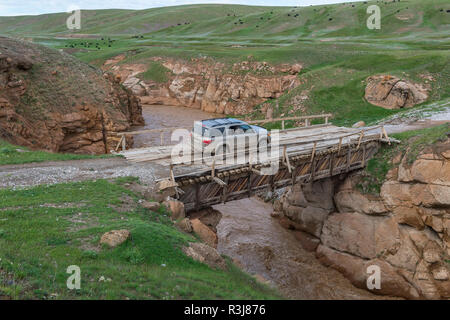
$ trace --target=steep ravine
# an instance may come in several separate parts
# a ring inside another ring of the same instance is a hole
[[[217,226],[218,244],[218,251],[230,257],[247,272],[254,275],[260,280],[274,286],[286,297],[292,299],[376,299],[380,297],[355,287],[341,274],[337,271],[324,266],[316,259],[314,254],[303,249],[293,232],[282,227],[277,218],[271,217],[273,210],[272,205],[257,198],[250,198],[213,207],[222,213],[222,218]]]
[[[312,252],[323,264],[339,271],[357,287],[366,289],[367,267],[375,265],[381,268],[381,289],[375,292],[381,295],[389,295],[412,299],[450,299],[450,139],[427,146],[417,155],[399,153],[392,159],[393,167],[386,175],[379,194],[363,193],[360,189],[362,175],[358,173],[350,175],[343,180],[329,179],[303,186],[296,185],[285,193],[281,200],[275,202],[275,209],[280,212],[282,225],[293,231],[303,247]]]

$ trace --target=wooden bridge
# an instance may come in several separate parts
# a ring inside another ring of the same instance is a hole
[[[170,177],[159,181],[162,188],[174,188],[177,198],[184,203],[187,211],[197,210],[217,204],[249,197],[261,194],[298,183],[307,183],[313,181],[335,176],[365,167],[367,162],[377,151],[381,143],[398,142],[394,139],[389,138],[383,126],[367,127],[357,129],[353,128],[336,127],[328,123],[309,126],[284,130],[279,131],[279,147],[277,152],[271,152],[269,157],[263,161],[253,156],[258,151],[247,148],[237,156],[246,158],[238,164],[229,165],[225,164],[218,165],[215,157],[204,157],[201,164],[183,164],[172,161],[171,152],[172,146],[164,146],[130,150],[121,153],[130,161],[135,162],[155,161],[170,168]]]

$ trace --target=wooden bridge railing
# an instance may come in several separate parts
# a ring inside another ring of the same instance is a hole
[[[264,124],[273,122],[277,122],[281,121],[282,123],[282,130],[286,129],[285,128],[285,121],[299,121],[304,120],[305,122],[305,127],[311,126],[310,125],[310,120],[319,119],[323,119],[325,120],[325,124],[329,124],[329,120],[333,115],[331,114],[323,114],[319,115],[315,115],[303,116],[292,117],[276,118],[272,118],[261,120],[256,120],[248,121],[249,124]]]
[[[187,129],[189,128],[176,127],[173,127],[169,128],[149,129],[130,132],[121,132],[116,134],[121,137],[114,151],[117,152],[122,145],[122,151],[126,151],[126,138],[127,134],[129,136],[138,135],[146,133],[160,133],[161,146],[162,145],[164,144],[164,133],[167,132],[172,132],[179,129]]]

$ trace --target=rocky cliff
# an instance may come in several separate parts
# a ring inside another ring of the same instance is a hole
[[[299,85],[297,74],[303,69],[301,64],[272,66],[265,62],[254,61],[251,56],[245,61],[231,65],[207,59],[192,59],[188,61],[156,57],[149,59],[149,61],[158,63],[168,70],[168,81],[160,82],[139,79],[139,75],[147,70],[147,65],[142,63],[133,64],[127,63],[120,64],[127,56],[121,55],[106,62],[103,67],[104,70],[112,71],[122,83],[140,97],[143,104],[155,104],[181,106],[199,109],[208,112],[223,114],[245,114],[251,112],[255,106],[269,99],[277,98],[287,91]]]
[[[305,249],[316,252],[317,258],[323,263],[343,273],[356,286],[367,290],[367,266],[378,265],[381,270],[381,289],[370,290],[374,293],[395,296],[411,299],[450,299],[450,139],[425,148],[411,163],[406,155],[400,155],[395,161],[399,162],[387,175],[379,195],[371,195],[360,192],[357,186],[362,176],[357,173],[342,180],[325,180],[305,186],[295,185],[275,204],[275,209],[284,212],[280,221],[285,227],[295,230],[295,235]]]
[[[140,102],[131,91],[122,87],[112,76],[81,62],[66,54],[27,42],[0,37],[0,138],[5,139],[12,143],[38,149],[44,149],[56,152],[64,152],[97,154],[106,153],[115,147],[118,139],[114,133],[129,129],[133,125],[143,124],[142,112]]]

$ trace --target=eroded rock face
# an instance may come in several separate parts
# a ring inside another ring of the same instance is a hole
[[[388,174],[379,195],[362,194],[357,188],[359,175],[350,175],[344,181],[332,180],[303,187],[296,185],[285,193],[275,208],[284,212],[279,222],[285,227],[294,231],[300,245],[310,251],[315,249],[318,258],[321,262],[343,273],[356,286],[367,290],[368,267],[375,265],[381,269],[381,289],[373,289],[369,291],[377,294],[390,295],[413,299],[450,299],[450,218],[450,175],[448,171],[450,160],[448,156],[450,149],[450,138],[446,141],[437,143],[424,150],[413,163],[408,163],[406,156],[401,156],[392,162],[400,166]],[[304,216],[303,211],[311,206],[312,199],[317,209],[327,210],[325,215],[318,211]],[[330,205],[330,198],[337,208]],[[320,206],[318,199],[322,199]]]
[[[301,64],[272,66],[265,62],[258,62],[251,60],[235,64],[231,67],[219,62],[210,61],[206,59],[193,59],[189,61],[183,61],[157,57],[150,59],[161,63],[171,74],[170,79],[164,83],[157,83],[153,81],[138,80],[138,74],[145,71],[147,65],[141,64],[115,64],[122,59],[116,58],[106,62],[103,69],[111,71],[118,76],[126,87],[131,89],[134,93],[140,97],[143,104],[157,104],[190,107],[213,113],[226,114],[245,114],[252,110],[254,106],[272,98],[277,98],[285,92],[299,85],[297,75],[303,68]]]
[[[0,37],[1,52],[0,61],[0,137],[12,143],[38,149],[44,149],[56,152],[63,152],[96,154],[107,153],[117,145],[118,138],[114,133],[129,129],[131,125],[143,124],[141,105],[139,100],[128,90],[122,88],[112,75],[103,73],[81,62],[70,56],[48,48],[26,42]],[[128,138],[129,146],[132,146],[132,138]]]
[[[396,77],[385,75],[379,75],[375,76],[372,76],[367,79],[367,86],[365,90],[365,99],[371,104],[388,109],[408,108],[421,103],[428,99],[428,90],[424,86],[407,81]]]

